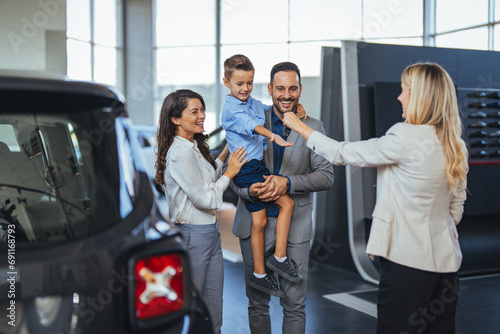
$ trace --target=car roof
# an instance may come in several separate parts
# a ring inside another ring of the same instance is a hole
[[[121,93],[111,87],[95,83],[51,78],[27,77],[0,74],[0,106],[0,110],[24,110],[27,108],[35,108],[42,110],[75,112],[97,108],[103,108],[119,116],[126,116],[125,101]]]

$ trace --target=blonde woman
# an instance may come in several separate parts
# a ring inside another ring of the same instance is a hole
[[[467,163],[467,152],[461,136],[462,126],[460,121],[454,84],[446,71],[436,63],[418,63],[407,67],[402,74],[402,92],[398,98],[402,105],[405,122],[394,124],[383,137],[357,142],[338,142],[310,129],[291,113],[285,114],[284,124],[304,137],[309,147],[336,165],[377,166],[377,199],[367,249],[369,256],[380,256],[380,273],[377,333],[455,333],[455,315],[458,293],[458,271],[462,258],[456,227],[461,220],[466,193]]]

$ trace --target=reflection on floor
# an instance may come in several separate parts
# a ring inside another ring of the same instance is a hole
[[[377,287],[362,280],[359,275],[341,270],[328,265],[321,264],[310,271],[306,304],[306,333],[315,334],[331,333],[348,334],[374,334],[376,326],[376,307]],[[500,274],[487,276],[466,278],[460,279],[460,293],[457,312],[457,327],[456,334],[482,334],[499,333],[500,323]],[[247,302],[243,277],[243,266],[241,262],[235,263],[225,260],[224,305],[224,320],[222,330],[222,334],[249,334],[247,311]],[[272,297],[270,308],[273,333],[281,333],[282,319],[282,310],[278,298]]]
[[[218,210],[217,214],[217,218],[221,235],[221,241],[223,249],[223,254],[224,258],[232,262],[237,262],[242,261],[240,248],[239,244],[239,240],[231,231],[232,226],[234,219],[236,209],[233,204],[224,202],[222,207]]]
[[[306,333],[315,334],[331,333],[348,334],[374,334],[376,326],[376,309],[377,289],[375,285],[366,282],[357,274],[339,269],[329,265],[316,262],[310,265],[306,307],[307,320],[306,325]],[[457,313],[457,329],[456,334],[482,334],[499,333],[500,323],[500,274],[485,276],[461,278],[460,283],[460,292]],[[243,276],[243,267],[237,238],[230,232],[234,215],[234,207],[225,206],[225,212],[219,212],[219,224],[221,231],[223,248],[228,248],[225,252],[224,267],[225,271],[224,294],[224,316],[222,330],[222,334],[249,334],[247,311],[247,301]],[[282,319],[282,310],[278,298],[272,297],[270,308],[273,333],[281,333]]]

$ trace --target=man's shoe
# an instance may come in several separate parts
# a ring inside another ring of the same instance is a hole
[[[274,255],[271,255],[267,261],[266,266],[273,270],[286,279],[293,282],[299,282],[303,280],[303,276],[295,270],[295,262],[289,258],[282,262],[280,262],[276,259]]]
[[[278,288],[276,277],[272,275],[267,275],[263,278],[258,278],[252,274],[247,283],[248,285],[261,291],[272,295],[278,297],[284,297],[285,295],[283,291]]]

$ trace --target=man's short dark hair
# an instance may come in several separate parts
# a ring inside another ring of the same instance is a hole
[[[301,83],[301,78],[300,71],[297,65],[291,62],[282,62],[273,66],[273,67],[271,71],[270,80],[271,85],[273,85],[274,77],[276,73],[283,71],[287,72],[290,71],[296,72],[298,76],[299,82],[299,86]]]
[[[229,81],[232,74],[235,70],[254,71],[254,67],[252,63],[249,58],[241,54],[236,54],[225,60],[224,65],[224,77]]]

